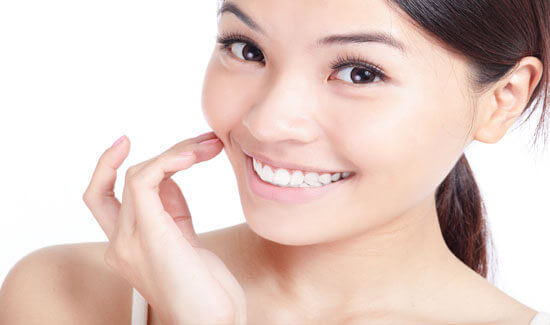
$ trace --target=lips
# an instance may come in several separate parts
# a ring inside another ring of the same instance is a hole
[[[254,196],[265,199],[270,201],[274,201],[285,204],[298,204],[326,197],[327,193],[333,192],[342,187],[342,184],[347,184],[351,177],[323,186],[315,187],[283,187],[264,182],[253,169],[253,162],[252,158],[246,155],[243,155],[246,167],[246,181],[251,194]]]

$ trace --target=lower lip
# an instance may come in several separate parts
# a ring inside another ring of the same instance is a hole
[[[347,177],[347,178],[318,187],[310,187],[306,188],[298,187],[283,187],[264,182],[253,169],[253,162],[250,156],[245,155],[246,159],[247,181],[250,187],[255,194],[263,198],[276,201],[283,203],[303,203],[318,198],[327,192],[338,187],[342,184],[347,182],[353,175]]]

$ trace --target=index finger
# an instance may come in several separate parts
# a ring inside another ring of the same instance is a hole
[[[216,143],[209,143],[205,144],[189,143],[183,148],[175,147],[173,151],[167,151],[143,166],[130,180],[129,189],[134,193],[136,210],[136,219],[138,226],[143,226],[150,231],[159,230],[160,225],[159,221],[166,226],[169,224],[175,226],[174,220],[171,217],[165,210],[159,195],[159,189],[160,183],[178,171],[186,169],[193,165],[194,163],[210,159],[219,153],[223,147],[220,140]],[[176,152],[172,152],[179,149],[192,153],[189,155],[183,156]]]

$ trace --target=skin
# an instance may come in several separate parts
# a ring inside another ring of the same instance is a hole
[[[331,318],[336,312],[342,320],[366,315],[392,314],[403,319],[450,319],[464,321],[503,319],[504,294],[457,259],[447,247],[442,236],[435,208],[435,190],[473,140],[494,143],[501,139],[524,108],[542,74],[542,64],[536,57],[524,57],[510,75],[494,84],[484,94],[474,95],[468,82],[469,65],[465,58],[442,47],[435,39],[415,28],[409,19],[382,0],[323,1],[322,7],[317,1],[232,0],[237,6],[257,23],[266,35],[252,29],[231,12],[221,14],[218,32],[240,32],[255,41],[265,58],[265,64],[251,61],[216,47],[211,56],[203,87],[203,112],[209,124],[220,139],[235,172],[242,206],[247,223],[242,229],[244,243],[256,262],[253,266],[262,286],[270,289],[272,303],[296,318],[312,315]],[[246,183],[245,157],[242,150],[262,153],[274,159],[337,171],[353,171],[357,175],[345,185],[326,194],[323,199],[295,205],[278,203],[255,196]],[[342,69],[332,70],[330,63],[339,53],[359,54],[382,68],[388,79],[367,84],[353,84]],[[326,35],[372,29],[388,32],[405,44],[406,55],[382,43],[343,44],[314,48],[314,41]],[[473,306],[471,289],[487,298],[479,308]],[[536,311],[523,306],[523,319],[526,324]],[[235,52],[239,49],[237,42],[232,45]]]
[[[382,0],[344,0],[332,1],[280,0],[232,0],[238,7],[257,22],[267,35],[255,32],[231,13],[223,14],[219,22],[219,32],[241,32],[257,42],[266,58],[266,65],[244,61],[217,48],[213,51],[203,86],[203,111],[234,169],[246,223],[198,235],[196,243],[222,260],[214,266],[225,265],[246,293],[247,324],[528,324],[537,312],[502,292],[457,259],[444,244],[436,213],[434,191],[472,140],[493,144],[502,138],[522,112],[542,74],[542,63],[534,57],[524,57],[510,74],[475,97],[469,87],[467,60],[439,45],[437,41],[414,27],[409,20]],[[86,243],[72,246],[55,246],[37,251],[16,265],[0,291],[1,314],[10,324],[129,323],[131,288],[128,283],[104,263],[118,264],[107,243]],[[356,173],[346,184],[309,203],[290,205],[255,197],[246,184],[244,150],[262,153],[276,160],[296,163],[323,169],[352,171]],[[405,56],[388,46],[376,43],[339,45],[323,48],[309,47],[316,39],[331,34],[370,29],[384,30],[403,42],[408,52]],[[330,62],[344,53],[361,55],[384,69],[387,81],[354,86],[345,74],[332,70]],[[184,280],[177,269],[199,269],[189,258],[175,258],[163,249],[165,260],[127,269],[128,273],[143,273],[153,267],[176,276],[170,279],[164,276],[153,277],[170,287]],[[152,301],[149,310],[149,324],[161,324],[163,307],[175,302],[178,310],[203,300],[175,299]],[[175,152],[195,146],[194,141],[177,144],[159,159],[143,162],[142,166],[158,164]],[[117,219],[99,211],[100,196],[86,201],[101,218],[103,229],[115,227],[105,222]],[[181,206],[162,202],[171,217],[189,215]],[[110,166],[118,164],[126,157],[112,149],[104,154]],[[150,214],[138,214],[150,225],[138,229],[153,229],[162,220]],[[181,232],[193,236],[190,220],[178,221]],[[114,184],[113,173],[103,173],[103,189]],[[201,160],[217,155],[219,149],[201,149]],[[202,279],[195,296],[211,293]],[[152,298],[160,286],[157,281],[146,291]],[[134,168],[132,175],[146,175]],[[128,151],[128,142],[123,142],[125,155]],[[183,260],[186,265],[172,268]],[[161,254],[147,254],[161,259]]]

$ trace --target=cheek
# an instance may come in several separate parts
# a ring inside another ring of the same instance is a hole
[[[203,83],[202,98],[202,108],[205,118],[212,129],[219,135],[225,132],[239,116],[238,106],[239,107],[238,97],[239,86],[220,62],[218,53],[215,50],[208,65]]]
[[[356,193],[360,198],[356,198],[356,202],[361,202],[364,208],[376,206],[382,209],[388,208],[393,211],[377,211],[382,215],[396,215],[396,209],[403,211],[424,199],[428,195],[433,192],[450,170],[462,153],[470,116],[467,110],[467,105],[457,100],[452,102],[444,98],[440,98],[433,94],[417,92],[398,95],[371,98],[367,100],[337,104],[344,108],[331,116],[333,128],[338,130],[333,133],[338,134],[340,146],[361,174],[362,180]],[[396,206],[398,201],[402,206]]]
[[[207,68],[203,83],[202,96],[202,108],[203,114],[209,125],[219,136],[222,136],[242,120],[250,105],[253,95],[258,92],[251,87],[256,83],[245,76],[248,74],[242,72],[242,70],[238,70],[235,63],[230,67],[222,63],[219,52],[214,51]]]
[[[203,114],[209,125],[219,136],[225,132],[230,126],[235,117],[235,109],[236,103],[232,102],[234,96],[229,92],[231,91],[229,76],[224,74],[217,61],[214,54],[207,68],[203,83],[202,96],[202,108]]]

